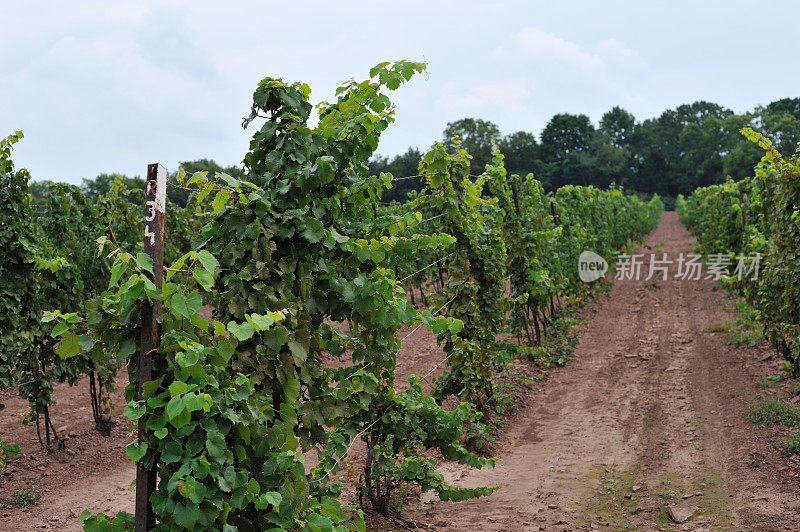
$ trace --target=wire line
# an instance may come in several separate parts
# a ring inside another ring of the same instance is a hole
[[[331,468],[327,471],[325,475],[319,479],[320,482],[329,476],[329,475],[335,468],[347,455],[350,451],[352,447],[359,437],[364,434],[367,430],[377,423],[382,417],[378,417],[378,418],[360,432],[353,437],[350,444],[347,448],[344,454],[335,461]]]
[[[440,262],[441,262],[453,255],[456,252],[451,252],[451,253],[441,258],[409,275],[405,276],[397,281],[402,283],[402,282],[433,266]]]

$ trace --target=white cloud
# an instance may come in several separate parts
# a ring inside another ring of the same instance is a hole
[[[472,92],[486,104],[509,109],[517,108],[522,105],[530,98],[531,94],[532,83],[526,81],[521,79],[512,79],[504,82],[482,84],[475,87]]]
[[[626,46],[619,40],[612,38],[601,42],[598,47],[598,54],[610,65],[614,64],[636,70],[648,70],[648,65],[638,52]]]
[[[476,116],[490,119],[493,113],[511,114],[519,111],[531,98],[535,82],[521,78],[513,78],[502,81],[469,85],[449,82],[443,85],[439,92],[436,104],[451,114],[460,115]]]
[[[588,72],[593,72],[603,67],[603,62],[600,57],[583,51],[578,44],[564,39],[535,27],[530,27],[524,29],[517,34],[515,40],[518,48],[525,56],[544,61],[555,61]]]
[[[536,103],[553,108],[553,102],[571,98],[582,100],[583,106],[593,107],[607,101],[613,105],[630,105],[641,101],[640,92],[648,86],[651,74],[647,63],[639,53],[616,38],[607,38],[592,46],[583,45],[537,27],[526,27],[517,32],[513,39],[514,48],[497,48],[492,52],[496,60],[509,67],[514,66],[518,73],[524,73],[529,83],[538,82]],[[559,111],[582,112],[581,105],[572,105],[573,109],[565,108]]]
[[[606,39],[599,43],[593,51],[586,51],[578,44],[536,27],[527,27],[518,32],[514,39],[520,56],[525,60],[533,60],[544,65],[555,63],[562,67],[566,66],[577,74],[593,76],[604,75],[620,66],[628,69],[647,70],[647,63],[638,52],[626,46],[620,40],[613,38]]]
[[[473,76],[460,81],[449,81],[440,87],[436,101],[438,108],[445,112],[449,120],[466,116],[485,118],[499,123],[504,131],[522,130],[535,131],[557,112],[588,113],[597,118],[596,108],[606,110],[614,105],[635,105],[641,101],[640,95],[651,77],[647,64],[640,54],[617,38],[606,38],[591,46],[583,45],[537,27],[525,27],[487,51],[491,61],[480,70],[480,76]]]

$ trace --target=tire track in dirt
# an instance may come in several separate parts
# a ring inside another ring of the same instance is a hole
[[[722,303],[731,299],[726,293],[712,290],[711,281],[673,280],[674,264],[666,281],[617,281],[582,333],[572,363],[552,373],[542,392],[531,398],[505,430],[497,450],[502,463],[493,470],[474,471],[448,463],[441,468],[449,480],[468,486],[504,484],[493,496],[454,504],[424,499],[411,513],[414,518],[443,530],[672,530],[800,530],[796,522],[800,500],[796,479],[788,485],[770,471],[755,472],[747,463],[754,449],[770,454],[766,441],[752,438],[753,427],[742,418],[742,411],[755,392],[755,377],[766,369],[752,361],[762,353],[732,348],[720,336],[703,331],[709,322],[726,318]],[[672,213],[666,213],[640,253],[666,254],[670,260],[692,251],[696,243]],[[692,520],[677,526],[668,518],[667,505],[687,502],[698,507]]]

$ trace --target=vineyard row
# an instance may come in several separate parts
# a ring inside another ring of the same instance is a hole
[[[724,183],[696,189],[688,198],[678,197],[677,209],[682,222],[696,234],[702,254],[733,265],[741,257],[759,257],[759,270],[748,276],[732,276],[722,281],[743,295],[756,311],[757,318],[763,325],[764,335],[784,358],[787,368],[795,378],[800,377],[800,306],[800,270],[797,265],[800,260],[800,170],[797,153],[788,158],[782,156],[768,138],[746,127],[741,133],[765,150],[765,155],[755,169],[754,176],[737,181],[729,179]]]

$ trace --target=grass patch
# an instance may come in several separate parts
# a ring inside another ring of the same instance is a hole
[[[725,310],[736,314],[735,321],[728,330],[726,341],[730,344],[740,347],[747,345],[752,346],[764,340],[762,327],[758,321],[756,311],[744,300],[738,300],[731,305],[726,306]]]
[[[725,305],[724,310],[735,314],[734,320],[724,321],[718,321],[707,324],[704,330],[711,333],[723,332],[727,333],[726,340],[728,344],[740,347],[748,345],[752,346],[764,340],[762,329],[760,324],[757,319],[756,311],[744,300],[740,300],[728,305]]]
[[[631,517],[636,515],[636,509],[639,503],[638,499],[643,493],[638,494],[632,492],[632,487],[640,473],[640,463],[634,462],[625,470],[619,471],[612,468],[598,468],[587,480],[598,487],[586,495],[585,501],[584,516],[587,525],[593,522],[605,522],[611,526],[611,530],[620,531],[626,531],[639,529],[631,521]]]
[[[730,332],[726,338],[726,342],[737,347],[748,346],[752,346],[764,340],[763,333],[759,330],[751,330],[736,328]]]
[[[778,441],[777,447],[779,451],[785,454],[790,455],[796,454],[800,453],[800,431],[796,430],[790,434],[786,437]]]
[[[777,425],[800,426],[800,409],[788,403],[785,398],[776,394],[772,394],[757,399],[751,404],[747,414],[747,419],[752,422],[764,427]]]
[[[764,390],[774,388],[775,384],[775,380],[768,377],[762,377],[757,381],[757,385],[759,388],[766,389]]]
[[[716,470],[706,467],[701,467],[693,472],[692,478],[686,479],[671,475],[662,481],[662,486],[658,493],[661,499],[658,510],[654,511],[652,518],[655,524],[662,529],[673,530],[685,530],[701,516],[705,522],[704,526],[711,530],[734,530],[730,505],[730,494],[732,490],[727,487],[725,482]],[[687,500],[700,509],[682,526],[676,524],[669,515],[667,506],[681,502],[683,494],[696,494]],[[646,529],[651,530],[656,527]]]
[[[578,342],[578,331],[579,323],[576,318],[578,309],[573,307],[564,310],[562,313],[550,318],[549,335],[543,338],[543,345],[549,354],[550,361],[558,366],[563,365],[572,358],[572,355]]]
[[[800,427],[800,408],[788,402],[785,394],[772,393],[755,400],[751,404],[747,414],[748,420],[762,427],[779,425],[793,427]],[[788,455],[800,454],[800,430],[796,429],[776,442],[773,448],[782,453]],[[790,391],[788,396],[793,396],[795,392]],[[761,379],[766,383],[772,379]]]
[[[714,322],[708,324],[704,329],[707,332],[713,332],[711,333],[720,332],[728,332],[731,327],[731,322],[725,321],[720,321]]]
[[[651,290],[655,290],[659,288],[658,279],[659,278],[654,277],[653,278],[644,282],[643,285],[646,289]]]
[[[517,346],[509,345],[509,349],[516,350],[517,356],[524,355],[527,359],[546,373],[546,369],[553,365],[562,366],[571,359],[578,342],[578,322],[574,317],[575,309],[567,309],[563,314],[550,318],[547,327],[543,327],[542,346]]]
[[[12,492],[8,500],[17,505],[23,507],[30,507],[39,504],[42,499],[42,492],[34,485],[22,488],[19,488]]]

